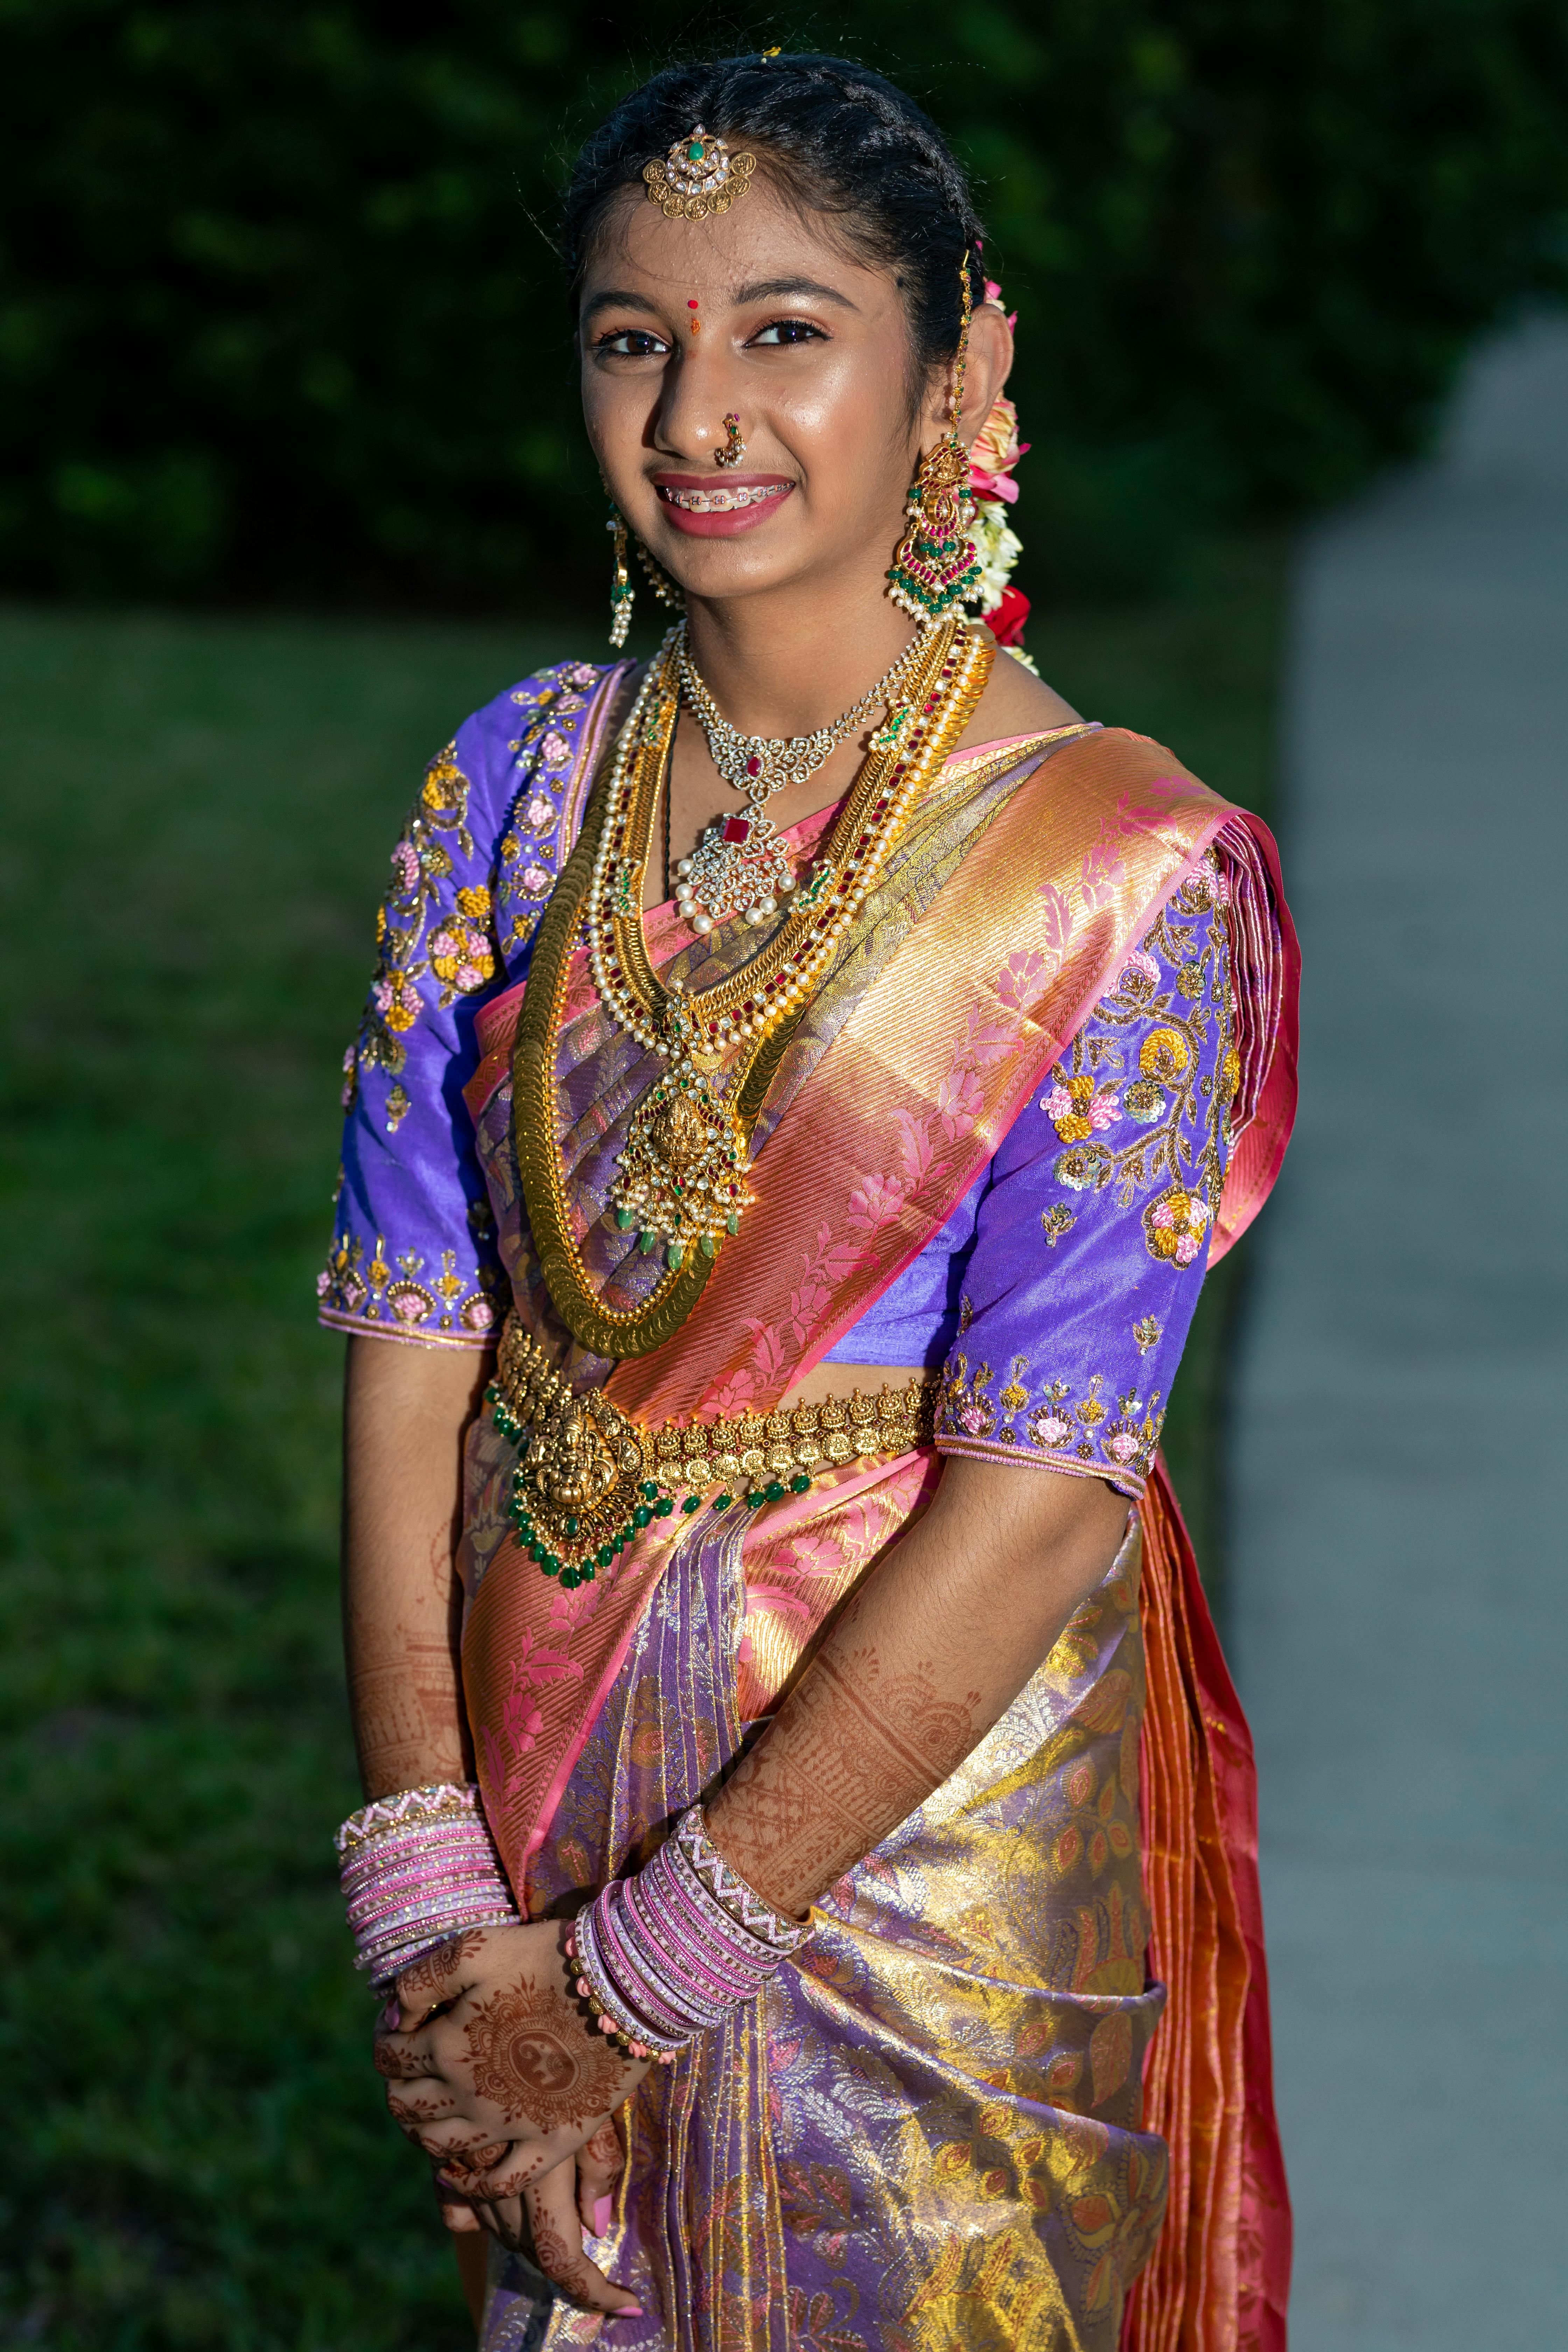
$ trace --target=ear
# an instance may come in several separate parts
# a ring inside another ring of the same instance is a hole
[[[977,436],[1006,384],[1014,358],[1014,338],[1005,314],[998,304],[987,301],[976,307],[972,315],[963,399],[958,423],[959,437],[967,447]]]

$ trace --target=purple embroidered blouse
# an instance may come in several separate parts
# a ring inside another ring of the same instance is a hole
[[[1234,1034],[1222,877],[1212,855],[1171,900],[942,1230],[828,1353],[829,1362],[945,1368],[939,1449],[1100,1476],[1133,1497],[1141,1494],[1200,1286],[1228,1152],[1227,1090],[1217,1079]],[[579,824],[593,747],[583,740],[602,668],[565,663],[533,676],[471,717],[433,763],[392,859],[392,878],[376,922],[380,958],[357,1036],[344,1058],[345,1130],[334,1246],[319,1282],[321,1320],[341,1328],[425,1345],[488,1345],[505,1309],[509,1286],[463,1088],[478,1065],[475,1017],[486,1000],[526,976],[533,931]]]

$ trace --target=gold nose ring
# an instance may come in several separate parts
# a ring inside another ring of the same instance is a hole
[[[721,467],[733,467],[742,462],[745,455],[745,445],[742,437],[739,415],[731,412],[722,420],[728,438],[726,447],[714,452],[715,463]]]

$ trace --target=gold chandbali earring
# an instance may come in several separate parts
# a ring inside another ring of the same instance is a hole
[[[726,447],[714,452],[715,464],[723,467],[733,467],[742,463],[746,453],[746,446],[742,436],[738,414],[731,413],[725,415],[723,422],[728,439]]]
[[[627,567],[627,530],[619,510],[612,501],[606,530],[612,536],[614,544],[610,604],[609,645],[617,652],[625,646],[629,628],[635,593]]]
[[[950,402],[948,431],[921,459],[905,511],[910,524],[887,572],[889,600],[917,619],[929,623],[943,618],[974,593],[980,583],[982,566],[970,530],[975,511],[970,487],[970,458],[956,431],[963,404],[972,306],[966,250],[961,268],[962,322]]]

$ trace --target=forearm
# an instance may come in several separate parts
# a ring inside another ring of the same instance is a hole
[[[1100,1482],[955,1459],[947,1464],[933,1504],[845,1608],[794,1692],[707,1812],[711,1838],[737,1871],[778,1910],[796,1916],[894,1829],[963,1760],[1034,1675],[1079,1605],[1107,1573],[1124,1529],[1127,1503]]]
[[[343,1622],[349,1697],[364,1792],[370,1798],[427,1782],[470,1777],[458,1652],[461,1598],[453,1563],[460,1524],[462,1438],[481,1396],[490,1360],[477,1351],[428,1349],[355,1337],[350,1339],[345,1376],[343,1554]]]

